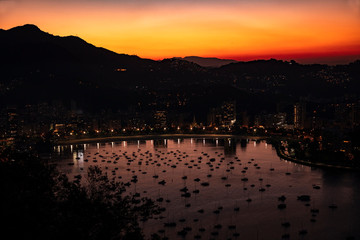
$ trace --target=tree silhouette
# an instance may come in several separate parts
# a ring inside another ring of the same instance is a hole
[[[150,199],[127,194],[124,184],[108,177],[99,167],[90,167],[86,177],[82,180],[70,181],[67,176],[58,172],[55,167],[46,163],[32,154],[23,152],[5,151],[0,155],[0,202],[2,219],[4,223],[2,227],[4,236],[9,236],[13,239],[64,239],[68,238],[85,239],[143,239],[144,237],[138,223],[140,218],[145,219],[154,214],[160,214],[160,208]]]

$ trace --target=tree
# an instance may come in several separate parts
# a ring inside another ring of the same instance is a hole
[[[143,239],[144,237],[138,223],[140,218],[146,218],[160,213],[160,209],[151,199],[141,198],[137,195],[126,194],[126,188],[122,182],[117,182],[114,178],[110,179],[99,167],[89,167],[86,178],[82,180],[70,181],[67,176],[58,172],[55,168],[30,153],[11,151],[4,151],[0,157],[0,195],[1,215],[4,223],[2,227],[4,236],[10,236],[14,239],[66,239],[70,238],[83,239]]]

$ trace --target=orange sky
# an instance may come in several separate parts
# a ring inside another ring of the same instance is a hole
[[[158,59],[173,57],[195,56],[229,58],[240,60],[248,60],[262,58],[296,59],[300,62],[326,62],[333,63],[348,62],[360,57],[360,0],[295,0],[291,1],[279,0],[244,0],[240,1],[230,0],[217,1],[211,0],[146,0],[65,0],[61,1],[49,0],[0,0],[0,28],[6,29],[29,23],[35,24],[44,31],[57,35],[76,35],[97,46],[104,47],[119,53],[132,54],[147,58]]]

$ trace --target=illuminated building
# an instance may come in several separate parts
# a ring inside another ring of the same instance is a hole
[[[303,129],[305,128],[306,112],[306,104],[303,102],[299,103],[296,103],[294,106],[294,128],[299,129]]]
[[[221,122],[220,122],[223,127],[229,127],[233,126],[236,121],[236,103],[235,101],[232,101],[228,102],[224,102],[222,106],[221,107]]]
[[[165,128],[167,125],[167,116],[166,111],[156,111],[154,115],[155,124],[155,128]]]

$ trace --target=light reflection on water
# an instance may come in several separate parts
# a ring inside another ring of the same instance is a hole
[[[158,204],[166,208],[166,212],[162,213],[163,218],[156,217],[140,224],[146,235],[161,230],[159,235],[175,239],[182,239],[177,233],[185,227],[191,227],[186,236],[188,240],[200,235],[201,239],[280,239],[289,233],[290,239],[345,239],[350,236],[360,239],[358,228],[360,224],[360,191],[358,187],[360,180],[359,173],[315,169],[283,160],[278,157],[272,146],[263,141],[231,139],[185,138],[168,139],[138,140],[63,146],[54,148],[54,161],[58,164],[58,168],[72,177],[79,174],[85,175],[87,166],[99,165],[103,170],[125,182],[130,181],[135,174],[139,182],[131,184],[127,191],[156,199],[163,198]],[[186,186],[192,195],[188,198],[181,197],[180,189]],[[286,196],[286,209],[278,209],[280,202],[277,197]],[[302,202],[296,199],[300,195],[311,195],[310,202]],[[164,227],[165,222],[176,222],[176,227],[170,228]],[[329,209],[330,204],[336,204],[338,209]],[[290,222],[289,228],[281,225],[285,222]],[[201,186],[202,182],[208,182],[210,186]],[[312,213],[310,209],[318,209],[319,213]],[[307,234],[300,234],[300,230],[306,230]],[[163,180],[167,183],[164,185],[157,184]],[[319,186],[321,189],[314,189],[313,185]],[[235,229],[229,229],[229,225],[235,226]],[[193,180],[200,177],[199,183]],[[192,192],[199,189],[198,195]],[[205,228],[204,232],[199,231],[199,228]],[[247,182],[241,180],[248,177]],[[197,211],[203,209],[203,214]]]

